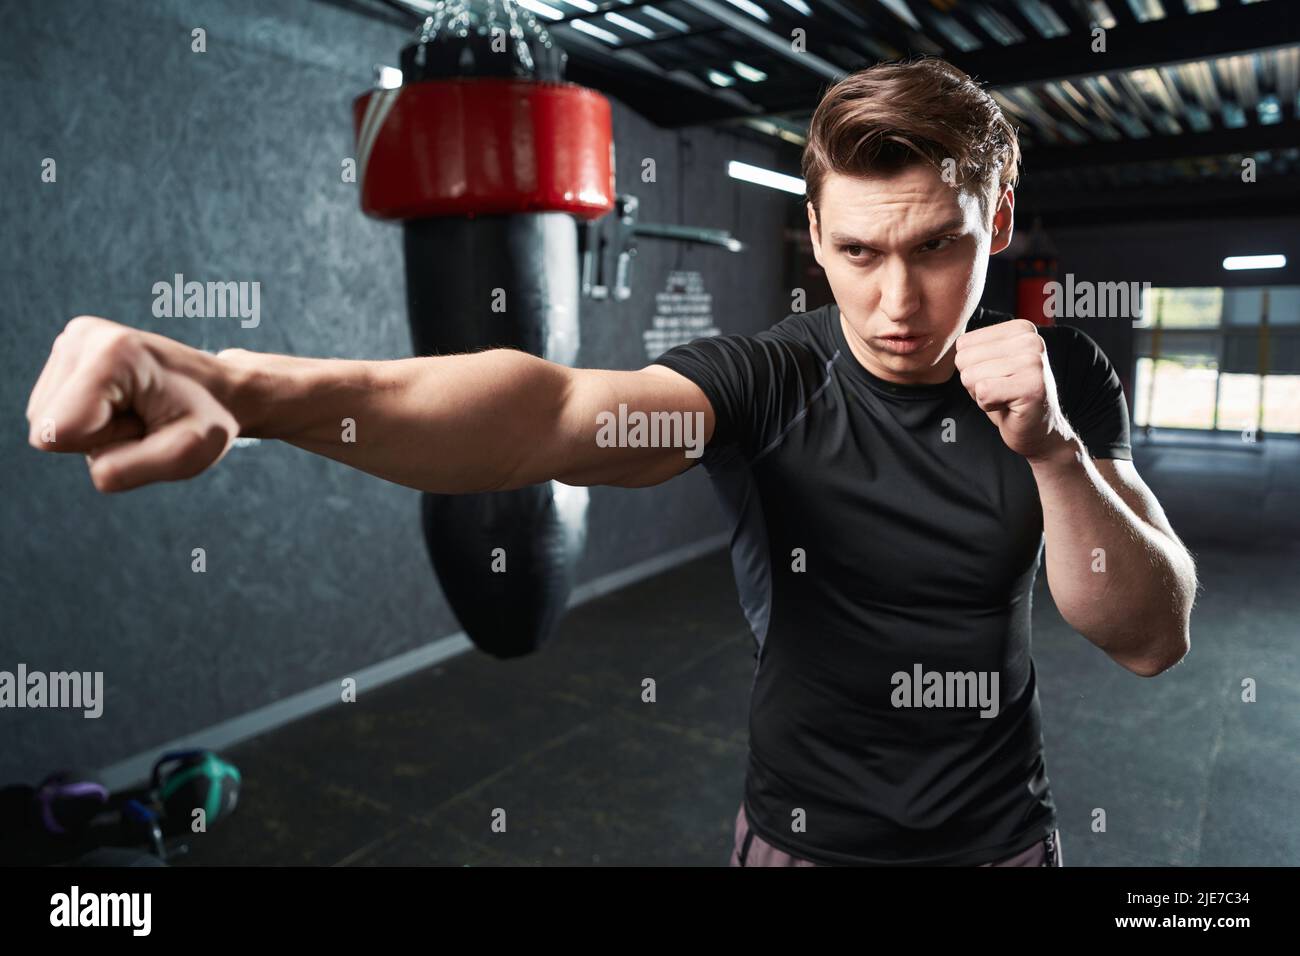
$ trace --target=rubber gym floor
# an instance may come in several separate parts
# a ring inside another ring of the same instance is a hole
[[[722,550],[574,609],[550,646],[530,659],[501,662],[472,651],[374,691],[364,710],[337,706],[223,751],[244,773],[240,808],[172,865],[725,865],[744,776],[753,643],[738,606],[727,555]],[[1293,573],[1300,548],[1300,444],[1284,439],[1212,449],[1165,439],[1138,448],[1137,464],[1198,561],[1201,589],[1193,619],[1191,654],[1157,679],[1140,679],[1119,667],[1061,621],[1040,574],[1034,605],[1034,656],[1039,676],[1047,768],[1059,814],[1066,866],[1284,865],[1300,860],[1300,831],[1292,825],[1300,782],[1300,655],[1296,654],[1300,596]],[[643,678],[657,679],[657,702],[640,702]],[[1246,677],[1258,682],[1257,703],[1241,701]],[[492,832],[491,813],[506,809],[506,833]],[[1094,809],[1105,809],[1106,831],[1093,832]]]

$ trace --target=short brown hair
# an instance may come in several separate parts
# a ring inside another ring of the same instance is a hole
[[[950,159],[954,187],[977,192],[985,223],[991,222],[991,187],[997,183],[997,193],[1018,181],[1020,152],[1016,131],[992,97],[964,72],[939,58],[926,57],[878,64],[850,74],[826,91],[813,116],[802,162],[807,198],[820,218],[819,195],[828,172],[860,176],[895,172],[918,162],[928,163],[942,175],[944,160]]]

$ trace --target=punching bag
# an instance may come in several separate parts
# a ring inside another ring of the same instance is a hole
[[[1051,307],[1050,285],[1057,281],[1058,261],[1055,247],[1043,229],[1040,217],[1036,216],[1026,249],[1015,259],[1016,287],[1016,316],[1031,321],[1040,326],[1049,326],[1054,324],[1056,318]]]
[[[1049,284],[1056,280],[1057,262],[1054,258],[1027,255],[1015,259],[1017,288],[1016,317],[1028,319],[1041,326],[1053,325],[1055,317],[1050,308]]]
[[[354,116],[362,210],[369,216],[403,222],[408,314],[415,355],[453,354],[504,347],[526,351],[557,363],[573,365],[579,345],[579,283],[577,221],[599,218],[614,207],[611,109],[603,95],[562,80],[566,56],[532,14],[508,0],[449,0],[438,4],[401,55],[402,86],[369,92],[354,101]],[[585,543],[587,490],[552,481],[510,491],[458,495],[422,494],[421,517],[427,549],[449,604],[477,648],[502,659],[529,654],[547,641],[567,606],[577,559]]]

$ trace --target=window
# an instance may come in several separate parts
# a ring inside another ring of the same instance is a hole
[[[1285,287],[1148,289],[1144,295],[1142,320],[1134,323],[1137,331],[1134,389],[1134,424],[1141,428],[1175,428],[1268,433],[1300,433],[1300,286]]]

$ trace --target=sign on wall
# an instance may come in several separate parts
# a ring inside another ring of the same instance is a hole
[[[642,333],[648,361],[653,361],[669,349],[697,338],[719,335],[720,331],[713,323],[711,294],[705,291],[702,275],[697,271],[669,271],[665,290],[656,294],[656,306],[651,328]]]

